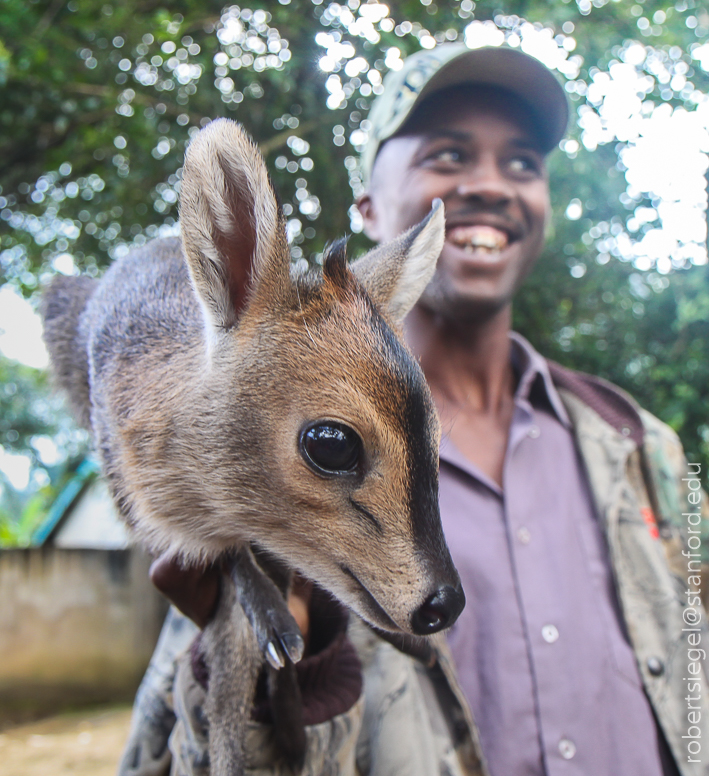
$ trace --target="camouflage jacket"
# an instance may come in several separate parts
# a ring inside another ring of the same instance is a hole
[[[619,601],[647,694],[680,776],[709,776],[709,694],[704,651],[709,647],[709,631],[700,598],[709,584],[709,500],[698,487],[699,469],[687,464],[677,435],[610,383],[550,364],[551,374],[570,417],[600,520],[606,533]],[[308,751],[303,776],[398,776],[488,776],[471,712],[463,697],[444,637],[435,637],[435,658],[424,664],[380,639],[361,623],[353,619],[347,632],[362,662],[364,692],[348,711],[307,729]],[[194,676],[187,647],[196,634],[196,627],[174,611],[169,616],[150,667],[137,695],[131,731],[118,776],[209,776],[207,724],[203,713],[205,692]],[[270,726],[252,721],[246,743],[249,775],[285,776],[291,772],[278,762]]]

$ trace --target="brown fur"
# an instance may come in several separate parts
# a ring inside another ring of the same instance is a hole
[[[438,422],[422,372],[395,332],[430,278],[443,242],[443,213],[440,205],[420,226],[347,267],[342,249],[333,248],[322,272],[292,277],[284,224],[259,153],[238,125],[222,119],[204,129],[187,151],[181,194],[182,247],[177,239],[156,241],[113,264],[97,288],[77,281],[72,299],[67,279],[52,285],[46,298],[46,336],[57,374],[85,420],[88,415],[117,506],[138,537],[155,553],[169,551],[192,563],[204,563],[252,542],[325,587],[372,624],[391,631],[412,632],[415,613],[442,587],[460,588],[442,533],[437,504]],[[357,475],[322,477],[306,464],[298,447],[302,428],[320,418],[353,427],[363,442],[364,459]],[[254,651],[253,636],[233,619],[230,598],[207,640],[222,673]],[[215,776],[240,772],[239,754],[214,750]],[[261,659],[250,658],[242,679],[249,688]],[[232,725],[242,724],[249,693],[240,711],[232,712]],[[213,698],[212,722],[225,712]]]

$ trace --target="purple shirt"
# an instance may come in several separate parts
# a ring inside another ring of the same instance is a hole
[[[657,728],[619,612],[607,551],[565,409],[551,381],[545,360],[520,336],[512,334],[512,360],[519,379],[504,465],[502,489],[467,460],[445,436],[441,443],[440,502],[445,534],[465,590],[468,605],[448,636],[461,681],[479,728],[483,753],[493,776],[662,776]]]

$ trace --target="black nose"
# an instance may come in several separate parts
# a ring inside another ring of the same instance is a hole
[[[411,619],[412,630],[417,635],[429,635],[451,626],[459,616],[465,605],[465,596],[460,586],[456,588],[448,585],[442,587],[429,597],[426,601],[413,615]]]

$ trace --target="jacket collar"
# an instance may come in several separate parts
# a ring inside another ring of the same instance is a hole
[[[638,407],[629,395],[606,380],[566,368],[552,361],[548,361],[549,372],[553,382],[557,387],[569,391],[592,409],[621,435],[631,440],[639,447],[643,446],[644,436],[644,428]]]

